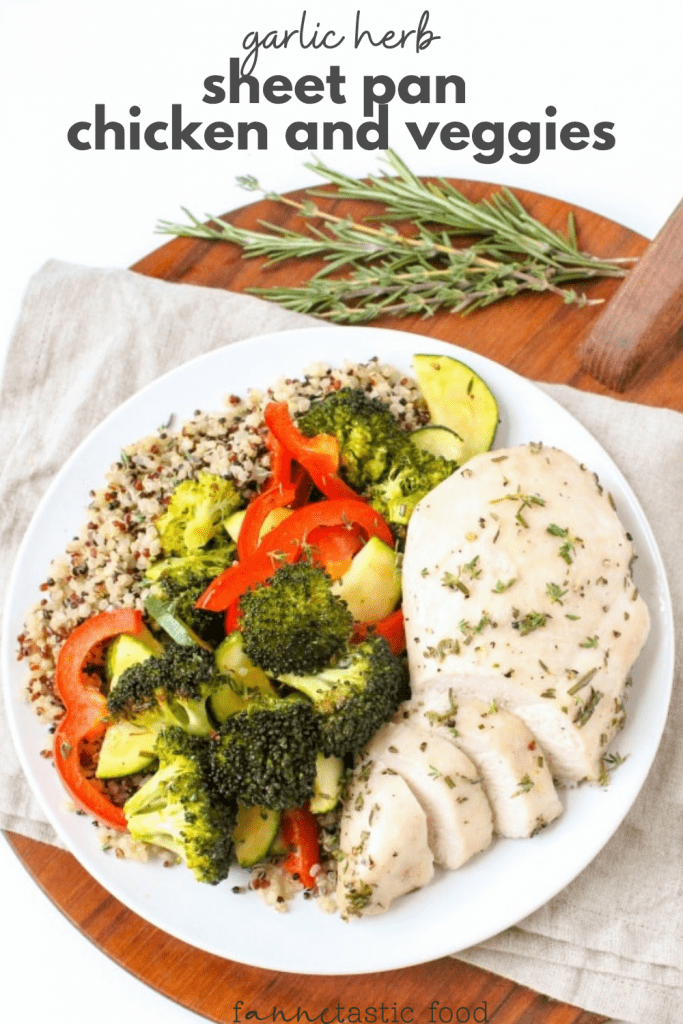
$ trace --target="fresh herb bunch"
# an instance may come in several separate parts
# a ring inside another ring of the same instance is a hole
[[[395,153],[389,150],[384,157],[390,171],[363,182],[332,170],[319,161],[304,165],[337,187],[337,197],[385,204],[385,211],[376,225],[337,216],[320,208],[313,198],[300,202],[283,195],[263,192],[265,196],[297,210],[309,222],[307,234],[264,223],[264,232],[238,228],[219,216],[206,225],[184,209],[191,222],[188,226],[161,220],[156,229],[163,234],[232,242],[242,247],[244,257],[266,256],[268,266],[289,258],[322,257],[327,265],[303,285],[249,289],[296,312],[312,314],[333,322],[360,323],[385,315],[400,317],[413,314],[428,316],[442,308],[463,314],[526,291],[551,292],[580,307],[601,302],[565,286],[568,281],[625,276],[624,260],[600,260],[578,249],[574,220],[570,213],[567,237],[535,220],[506,188],[477,203],[467,199],[444,179],[432,184],[418,179]],[[248,191],[263,191],[252,176],[237,179]],[[409,235],[396,230],[392,220],[410,221],[414,229]],[[453,244],[454,238],[478,236],[480,240],[465,246]],[[310,189],[309,197],[330,196]]]

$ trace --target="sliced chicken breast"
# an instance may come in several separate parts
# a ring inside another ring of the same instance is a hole
[[[429,883],[434,875],[433,856],[428,843],[427,820],[423,809],[401,776],[380,762],[363,760],[356,769],[345,799],[340,828],[340,854],[337,889],[337,902],[342,917],[375,915],[385,912],[395,899]]]
[[[388,724],[379,731],[367,749],[366,756],[396,771],[405,781],[419,802],[427,818],[428,842],[437,865],[456,870],[472,857],[489,846],[492,839],[492,813],[477,770],[471,759],[448,739],[408,719]]]
[[[510,838],[523,838],[535,834],[559,816],[563,809],[553,782],[546,755],[529,730],[518,717],[495,704],[487,705],[471,697],[455,704],[448,695],[438,692],[431,695],[429,708],[423,700],[406,706],[406,711],[414,720],[446,737],[463,750],[476,766],[493,813],[494,831],[498,835]]]
[[[437,487],[417,506],[409,525],[403,572],[404,611],[413,696],[431,700],[452,690],[458,702],[469,696],[514,712],[527,726],[551,760],[554,777],[568,781],[599,778],[603,751],[624,722],[623,693],[628,674],[647,636],[650,617],[631,579],[632,542],[619,521],[611,499],[594,476],[566,453],[537,444],[480,454]]]

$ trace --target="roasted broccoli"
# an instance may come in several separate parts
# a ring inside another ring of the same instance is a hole
[[[357,645],[351,645],[336,663],[315,674],[307,675],[288,674],[280,677],[280,681],[304,694],[312,701],[318,724],[320,750],[326,755],[344,756],[362,749],[382,725],[392,717],[401,702],[409,697],[408,675],[405,660],[392,654],[386,639],[374,636]]]
[[[228,717],[210,739],[210,776],[212,784],[225,799],[234,799],[244,806],[260,805],[277,810],[301,806],[314,795],[318,731],[315,713],[310,702],[296,694],[289,697],[269,696],[257,697],[243,710]]]
[[[366,497],[392,526],[404,528],[417,502],[458,467],[456,463],[417,449],[382,401],[368,397],[361,389],[343,388],[314,403],[298,421],[299,429],[308,436],[323,433],[335,435],[339,443],[341,472],[348,483]]]
[[[167,725],[178,726],[188,733],[205,736],[214,729],[207,710],[207,697],[219,687],[225,684],[225,680],[216,672],[213,654],[197,646],[187,647],[170,643],[161,658],[154,657],[132,666],[122,673],[107,699],[108,714],[112,721],[130,720],[148,730]]]
[[[179,728],[167,728],[160,733],[155,748],[160,767],[123,806],[129,831],[134,839],[159,845],[171,851],[183,860],[201,882],[216,884],[227,877],[233,853],[232,837],[237,815],[237,807],[233,801],[225,801],[207,786],[209,739],[189,735]]]
[[[224,523],[242,504],[240,495],[232,482],[209,472],[200,472],[196,480],[187,480],[178,485],[174,491],[167,509],[155,522],[162,547],[166,554],[184,556],[204,547],[215,538],[220,543],[224,538]]]
[[[263,670],[274,675],[288,672],[313,673],[324,667],[344,646],[352,633],[353,621],[345,602],[332,592],[330,579],[323,570],[304,561],[281,566],[265,584],[249,591],[241,597],[243,647],[248,657]]]
[[[165,615],[172,615],[202,639],[217,647],[224,634],[224,614],[195,608],[195,602],[209,584],[233,562],[235,555],[235,545],[225,533],[225,539],[220,546],[211,546],[184,556],[169,557],[153,564],[146,572],[146,578],[152,582],[150,593],[157,599]]]
[[[322,399],[311,404],[310,408],[298,421],[297,426],[308,437],[321,433],[334,435],[339,442],[342,473],[349,484],[363,494],[374,484],[385,477],[389,471],[397,453],[406,443],[406,435],[384,403],[365,394],[362,390],[347,387],[327,395]]]
[[[408,440],[404,447],[397,452],[388,473],[368,489],[368,497],[371,504],[400,534],[407,525],[417,503],[446,478],[452,474],[457,467],[456,463],[420,450]]]

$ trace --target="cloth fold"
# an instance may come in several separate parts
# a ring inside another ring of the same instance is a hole
[[[250,297],[197,286],[169,284],[128,271],[92,269],[51,261],[31,279],[8,355],[0,400],[0,437],[3,447],[0,464],[0,579],[6,580],[17,548],[35,506],[64,460],[101,419],[139,388],[180,363],[225,344],[267,332],[315,325],[317,321]],[[645,786],[623,825],[591,865],[553,900],[512,929],[457,956],[587,1010],[649,1024],[678,1024],[683,997],[683,867],[683,699],[676,689],[663,742]],[[670,410],[643,407],[553,385],[541,386],[596,436],[623,471],[642,504],[662,551],[671,587],[677,633],[676,680],[682,677],[683,548],[677,541],[683,483],[683,416]],[[0,827],[48,842],[58,842],[24,779],[13,750],[5,717],[0,713]]]

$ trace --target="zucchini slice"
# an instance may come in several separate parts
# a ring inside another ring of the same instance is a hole
[[[115,638],[107,651],[105,669],[110,691],[114,689],[123,673],[129,668],[136,664],[141,663],[153,656],[160,657],[164,654],[162,645],[158,641],[145,626],[139,635],[122,634]]]
[[[310,801],[310,811],[315,814],[321,814],[329,812],[336,806],[340,799],[343,781],[344,769],[343,759],[333,756],[328,756],[318,753],[316,760],[316,773],[314,794]]]
[[[236,859],[241,867],[250,867],[265,859],[270,849],[278,830],[281,812],[256,805],[251,807],[239,806],[237,820],[233,833],[233,837]]]
[[[348,570],[332,584],[332,591],[345,602],[355,621],[364,622],[375,622],[384,618],[396,607],[401,596],[401,574],[395,550],[376,537],[372,537],[354,557]]]
[[[225,529],[233,541],[237,542],[242,524],[246,513],[246,509],[241,509],[234,513],[225,521],[224,526]]]
[[[499,409],[495,398],[486,384],[469,366],[449,356],[424,354],[416,354],[412,359],[417,380],[430,413],[432,424],[449,428],[463,439],[464,447],[459,461],[461,465],[474,456],[490,449],[494,439],[499,419]]]
[[[463,461],[463,453],[465,449],[465,442],[457,433],[448,427],[433,425],[428,425],[417,429],[409,435],[410,441],[419,449],[435,456],[439,456],[450,461],[454,461],[461,465]]]
[[[215,662],[218,672],[226,677],[226,683],[209,696],[209,707],[216,721],[220,723],[244,708],[249,702],[252,693],[274,694],[274,690],[267,675],[247,657],[243,649],[241,632],[235,631],[227,636],[215,651]]]
[[[292,510],[288,508],[283,507],[272,509],[266,517],[261,527],[259,534],[259,543],[264,536],[292,514]],[[246,513],[247,509],[242,509],[232,515],[225,523],[225,528],[232,540],[238,541],[239,535]]]
[[[125,720],[110,725],[106,732],[100,749],[96,773],[96,777],[102,779],[116,778],[130,775],[148,768],[156,759],[155,746],[159,729],[145,729]]]

